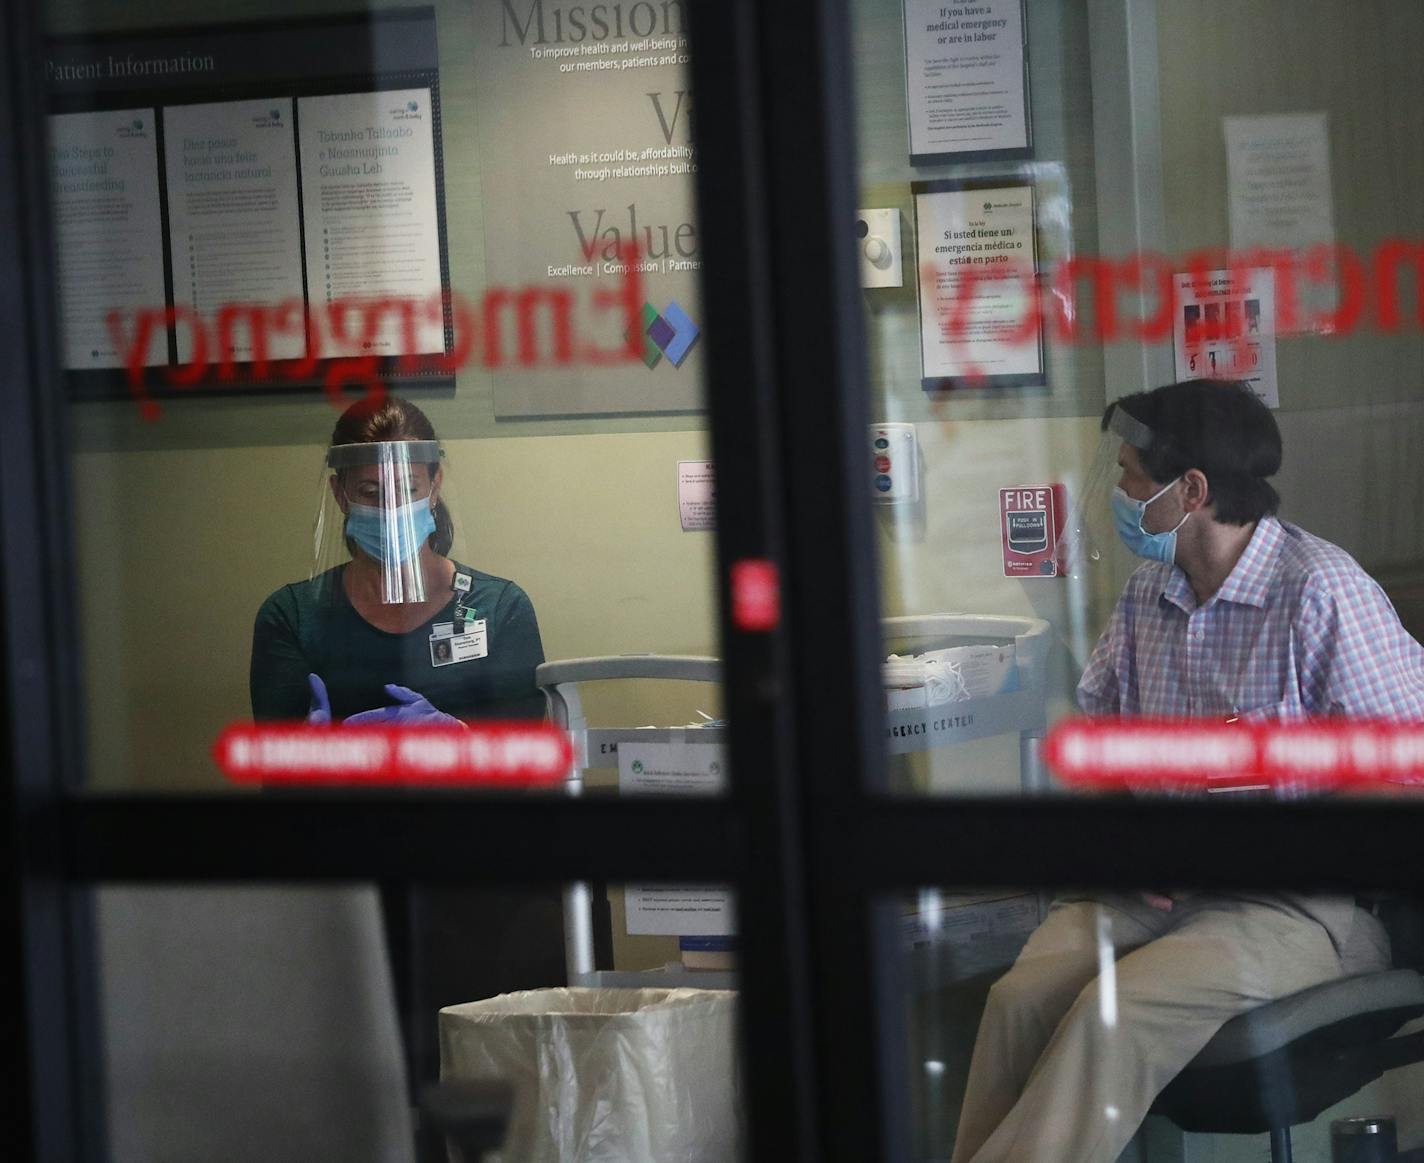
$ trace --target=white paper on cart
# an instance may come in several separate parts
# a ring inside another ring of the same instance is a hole
[[[981,644],[948,648],[906,658],[892,655],[882,667],[888,710],[914,708],[1005,694],[1018,689],[1016,653],[1013,644],[997,645]]]
[[[726,766],[721,743],[691,741],[639,742],[623,741],[618,747],[619,790],[621,794],[688,795],[714,795],[726,790]]]
[[[680,740],[661,742],[620,742],[618,750],[620,794],[715,795],[726,790],[726,766],[722,744]],[[709,886],[650,886],[629,884],[625,889],[626,931],[631,935],[728,936],[736,933],[732,892]]]
[[[732,890],[710,886],[684,885],[664,885],[652,886],[628,884],[625,891],[625,925],[628,935],[693,936],[736,936],[736,920]]]

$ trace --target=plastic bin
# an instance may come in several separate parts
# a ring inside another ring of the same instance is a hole
[[[738,1069],[735,1050],[735,992],[722,990],[553,988],[514,993],[445,1008],[439,1014],[442,1079],[504,1079],[513,1085],[515,1093],[507,1139],[501,1151],[486,1156],[493,1163],[735,1163],[741,1138]]]

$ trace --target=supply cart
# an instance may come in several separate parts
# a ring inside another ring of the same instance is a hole
[[[1012,646],[1013,684],[1002,693],[890,710],[886,715],[887,751],[897,755],[1000,735],[1017,734],[1020,742],[1020,781],[1026,795],[1043,791],[1047,783],[1041,762],[1041,745],[1047,725],[1045,676],[1050,624],[1040,619],[1006,616],[938,614],[886,618],[883,623],[885,646],[913,647],[917,651],[981,645]],[[723,674],[720,660],[711,657],[634,654],[546,662],[536,669],[536,682],[545,693],[552,721],[569,732],[575,754],[566,785],[568,795],[582,795],[586,770],[617,768],[619,744],[664,741],[721,748],[727,734],[721,726],[657,728],[589,726],[578,689],[581,683],[610,680],[660,680],[719,683]],[[584,882],[565,889],[564,912],[568,984],[611,987],[686,986],[701,988],[734,988],[735,973],[724,971],[691,971],[672,965],[650,972],[622,973],[599,969],[595,963],[592,889]]]
[[[536,669],[536,681],[545,694],[552,722],[570,732],[574,755],[566,786],[569,795],[582,795],[586,770],[617,768],[619,743],[681,742],[720,748],[725,743],[725,732],[720,726],[655,728],[641,727],[589,727],[578,688],[582,683],[611,680],[660,680],[720,684],[722,673],[721,661],[713,657],[633,654],[545,662]],[[564,905],[567,979],[570,985],[621,988],[658,986],[726,989],[735,987],[735,974],[727,971],[691,971],[672,964],[659,970],[629,973],[598,969],[595,962],[592,889],[580,881],[565,888]]]
[[[1020,782],[1026,795],[1045,791],[1048,782],[1041,760],[1042,742],[1047,729],[1046,670],[1051,625],[1042,619],[993,615],[939,614],[890,617],[883,620],[883,641],[888,649],[901,643],[919,652],[977,645],[1013,644],[1014,690],[920,707],[893,708],[886,711],[886,749],[888,754],[900,754],[959,744],[999,735],[1018,734],[1020,745]]]

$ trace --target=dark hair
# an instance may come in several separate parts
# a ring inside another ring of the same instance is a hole
[[[333,430],[331,444],[336,445],[405,440],[437,440],[436,434],[429,420],[418,407],[406,400],[386,393],[378,399],[364,398],[347,409],[338,420]],[[433,511],[437,529],[428,538],[429,547],[442,556],[448,556],[454,537],[453,523],[443,499],[437,501]],[[440,466],[437,460],[426,465],[432,479]]]
[[[1207,475],[1215,519],[1225,524],[1246,525],[1278,510],[1280,497],[1266,479],[1278,471],[1283,460],[1279,428],[1269,409],[1240,381],[1195,379],[1125,396],[1104,412],[1102,427],[1106,431],[1113,406],[1118,406],[1153,432],[1151,447],[1139,453],[1143,467],[1154,482],[1165,484],[1193,468]]]

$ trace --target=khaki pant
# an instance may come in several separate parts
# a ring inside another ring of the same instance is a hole
[[[1009,972],[992,987],[978,1033],[952,1163],[1113,1163],[1132,1137],[1157,1095],[1231,1016],[1337,976],[1389,967],[1388,941],[1376,919],[1339,898],[1238,898],[1201,894],[1181,899],[1169,913],[1127,894],[1056,902]]]

